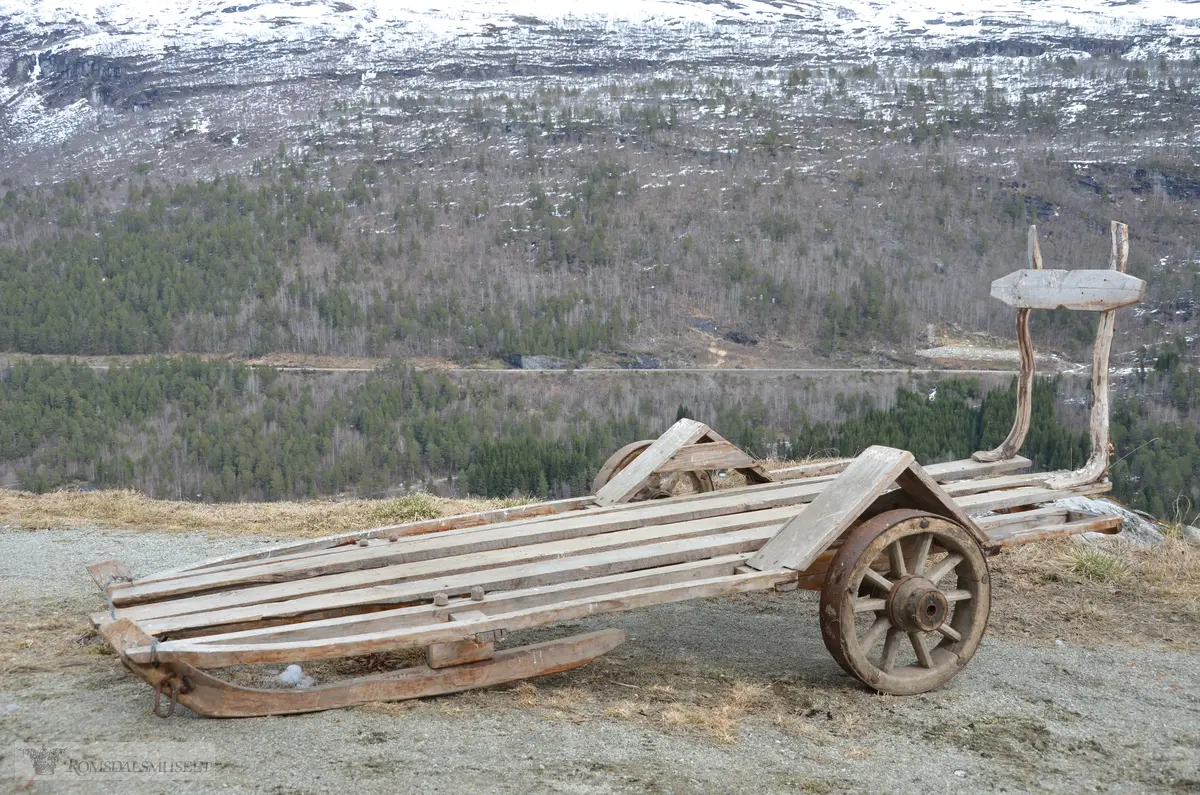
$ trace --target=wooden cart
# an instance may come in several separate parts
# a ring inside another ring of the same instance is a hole
[[[505,633],[652,605],[759,590],[820,589],[820,623],[825,645],[844,669],[877,691],[896,694],[922,693],[947,681],[971,659],[986,628],[991,603],[987,557],[1014,545],[1086,532],[1117,532],[1117,517],[1085,515],[1047,504],[1066,496],[1108,492],[1108,359],[1116,308],[1140,301],[1145,283],[1124,274],[1128,245],[1125,225],[1114,223],[1110,270],[1043,271],[1034,228],[1029,231],[1029,268],[994,282],[992,294],[1017,309],[1021,360],[1016,421],[1002,446],[964,460],[920,466],[907,451],[874,446],[852,459],[771,471],[703,424],[683,418],[658,438],[619,450],[602,468],[591,496],[384,527],[234,555],[135,579],[117,560],[88,567],[109,601],[92,619],[128,668],[155,688],[155,712],[168,715],[178,702],[207,717],[293,713],[448,693],[564,671],[588,662],[624,641],[623,631],[608,629],[525,646],[504,647]],[[1017,455],[1029,425],[1034,362],[1028,322],[1030,310],[1060,307],[1102,311],[1093,359],[1091,457],[1080,471],[1025,474],[1031,462]],[[226,682],[215,669],[340,658],[416,647],[425,649],[425,664],[303,689],[255,689]],[[713,491],[713,471],[740,472],[747,485]]]

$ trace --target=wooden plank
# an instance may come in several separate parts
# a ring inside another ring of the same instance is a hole
[[[1019,456],[1015,456],[1010,459],[991,462],[983,462],[967,459],[928,465],[924,467],[926,472],[938,482],[984,477],[1003,472],[1011,472],[1031,467],[1032,463],[1029,459]],[[788,481],[804,478],[807,482],[816,477],[826,481],[834,479],[853,459],[842,459],[837,461],[772,470],[770,474],[777,481]],[[821,472],[812,475],[807,472]]]
[[[760,571],[773,571],[785,568],[801,570],[807,568],[813,559],[847,528],[874,500],[892,486],[896,477],[914,461],[912,454],[907,451],[873,445],[861,453],[850,466],[825,488],[804,512],[791,520],[746,564]]]
[[[685,583],[676,583],[616,593],[600,599],[589,598],[488,616],[482,619],[321,640],[267,644],[206,644],[201,638],[158,643],[154,653],[161,662],[181,662],[201,668],[268,662],[297,662],[379,652],[402,648],[456,640],[464,635],[495,630],[515,631],[567,621],[579,620],[599,614],[625,611],[691,599],[708,598],[771,588],[777,584],[796,577],[793,572],[772,572],[721,577]],[[151,662],[152,649],[148,645],[129,649],[125,654],[133,663],[146,664]]]
[[[757,466],[756,460],[728,441],[693,444],[682,448],[673,456],[657,468],[657,472],[661,473],[677,471],[718,470]]]
[[[1003,526],[994,532],[989,532],[989,545],[995,548],[1009,548],[1025,544],[1057,539],[1090,532],[1095,532],[1111,534],[1119,532],[1121,525],[1121,517],[1104,515],[1077,519],[1067,522],[1050,521],[1025,527]]]
[[[354,549],[315,568],[307,561],[273,564],[246,572],[236,572],[236,580],[224,573],[140,585],[122,591],[117,607],[127,607],[151,601],[238,585],[258,586],[215,595],[190,597],[202,604],[242,604],[385,583],[482,569],[522,561],[526,562],[740,529],[785,521],[796,513],[794,505],[763,510],[734,512],[689,521],[638,523],[628,529],[588,534],[581,532],[564,537],[561,527],[556,534],[546,532],[537,537],[523,537],[520,542],[501,545],[495,539],[471,540],[465,545],[420,550],[428,554],[399,550],[393,555],[366,555],[370,549]],[[158,603],[167,609],[188,600]]]
[[[776,534],[780,525],[769,525],[759,528],[610,551],[401,583],[380,585],[269,602],[229,607],[216,606],[205,610],[156,617],[153,608],[177,609],[171,602],[119,610],[116,616],[132,618],[154,635],[285,617],[303,616],[309,613],[339,609],[360,609],[365,606],[410,604],[431,599],[437,592],[460,597],[478,585],[494,591],[534,587],[728,555],[755,551]],[[142,615],[125,615],[139,610]]]
[[[1102,270],[1022,269],[993,281],[990,294],[1010,307],[1047,310],[1060,309],[1091,311],[1107,311],[1138,303],[1144,298],[1146,283],[1139,278],[1114,270]]]
[[[580,510],[591,504],[590,496],[516,506],[392,525],[388,525],[265,548],[251,552],[236,553],[206,560],[200,563],[160,571],[136,582],[165,579],[181,574],[246,562],[253,562],[285,557],[299,553],[331,550],[355,543],[361,538],[387,538],[393,534],[403,537],[538,517],[548,517],[567,512]]]
[[[584,664],[625,642],[625,633],[615,628],[598,631],[502,651],[487,661],[435,670],[419,666],[297,690],[263,690],[234,686],[196,668],[182,664],[166,666],[140,665],[123,658],[133,673],[153,686],[170,677],[186,677],[192,688],[179,694],[179,702],[200,715],[211,717],[245,717],[302,713],[375,702],[420,698],[484,687],[567,671]],[[106,627],[104,634],[110,645],[120,653],[151,640],[129,621],[118,621]]]
[[[974,517],[976,522],[984,532],[990,536],[994,533],[1002,533],[1012,529],[1017,529],[1051,523],[1064,523],[1069,521],[1067,508],[1052,506],[1047,507]]]
[[[709,430],[704,424],[685,418],[679,420],[630,464],[599,490],[593,499],[597,505],[606,506],[625,502],[640,490],[651,475],[682,448],[695,442]]]
[[[731,575],[752,553],[740,553],[695,561],[560,583],[498,592],[479,603],[465,599],[454,599],[445,608],[427,604],[369,613],[207,635],[203,639],[212,643],[274,642],[288,640],[307,640],[373,632],[436,623],[465,612],[498,613],[653,586]]]
[[[118,560],[113,559],[92,564],[86,567],[89,574],[98,587],[103,591],[109,593],[113,590],[113,586],[131,581],[133,577],[131,572],[125,564]]]
[[[1073,495],[1093,495],[1109,492],[1113,486],[1109,481],[1098,482],[1060,488],[1053,488],[1032,486],[972,495],[955,500],[969,514],[1047,503]]]

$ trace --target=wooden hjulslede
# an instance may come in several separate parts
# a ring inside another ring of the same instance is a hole
[[[1017,330],[1021,354],[1017,410],[1012,430],[1001,446],[966,460],[920,465],[908,451],[875,446],[852,459],[771,470],[702,423],[683,418],[657,439],[628,444],[601,467],[591,496],[375,528],[244,553],[138,577],[117,560],[88,567],[108,602],[92,619],[126,666],[155,689],[156,713],[168,714],[177,702],[201,715],[227,717],[294,713],[442,694],[561,672],[587,663],[625,640],[616,628],[525,644],[521,630],[685,600],[759,590],[819,589],[822,636],[835,661],[865,684],[884,693],[910,694],[940,686],[966,665],[979,645],[991,607],[987,557],[1015,545],[1086,532],[1117,532],[1119,518],[1079,514],[1052,504],[1061,497],[1108,492],[1108,361],[1116,310],[1143,296],[1145,283],[1126,275],[1128,230],[1114,221],[1110,268],[1102,271],[1045,271],[1034,228],[1029,235],[1029,268],[995,281],[993,294],[1018,309]],[[1034,361],[1028,313],[1058,306],[1102,311],[1093,358],[1091,456],[1079,471],[1029,474],[1030,461],[1017,455],[1028,430]],[[385,673],[327,682],[306,689],[250,688],[227,682],[220,668],[300,663],[408,648],[424,650],[424,662]],[[747,485],[714,491],[713,471],[738,471]]]

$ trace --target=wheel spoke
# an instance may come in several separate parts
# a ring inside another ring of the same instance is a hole
[[[954,602],[970,600],[973,597],[971,591],[963,589],[952,590],[944,591],[943,594],[947,601],[952,603]]]
[[[946,637],[956,642],[962,641],[962,635],[950,625],[945,623],[936,630]]]
[[[894,666],[899,649],[902,635],[903,634],[900,630],[893,627],[889,629],[884,643],[883,654],[880,665],[880,669],[886,673],[890,672]]]
[[[868,651],[878,642],[885,632],[891,625],[887,618],[883,617],[879,617],[863,635],[858,638],[859,645],[864,653]]]
[[[920,665],[926,668],[934,668],[932,659],[923,641],[919,632],[909,632],[908,636],[912,645],[918,661]]]
[[[886,600],[881,598],[859,598],[855,600],[854,613],[867,612],[876,612],[885,609],[886,605]]]
[[[961,554],[953,553],[947,555],[947,557],[940,561],[930,570],[926,576],[930,581],[936,584],[947,574],[961,563],[964,559]]]
[[[890,592],[892,584],[888,579],[878,572],[871,568],[867,568],[864,574],[864,580],[870,583],[880,589],[885,593]]]
[[[933,533],[926,533],[921,535],[916,544],[916,548],[909,564],[909,570],[916,575],[923,575],[932,544],[933,538]]]
[[[903,553],[903,547],[899,539],[888,547],[888,550],[892,576],[898,579],[907,575],[908,571]]]

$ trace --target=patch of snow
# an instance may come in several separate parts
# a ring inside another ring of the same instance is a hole
[[[286,667],[283,672],[278,675],[278,680],[284,683],[300,689],[311,687],[314,681],[311,677],[304,674],[301,667],[296,664],[291,664]]]

